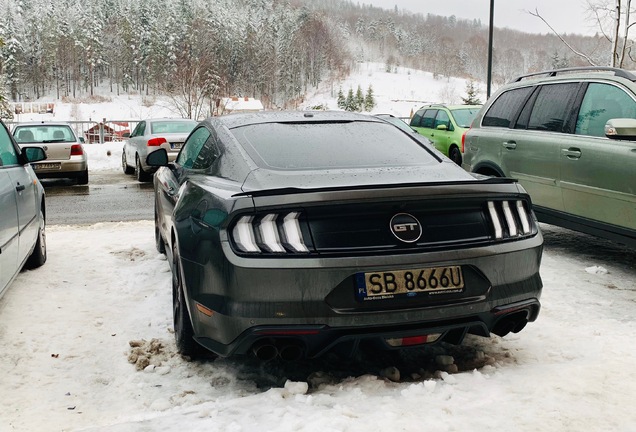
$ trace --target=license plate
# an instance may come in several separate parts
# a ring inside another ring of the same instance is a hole
[[[171,148],[174,149],[181,149],[181,148],[183,144],[184,143],[171,143]]]
[[[410,296],[415,296],[421,293],[428,294],[446,294],[462,292],[464,288],[464,281],[461,266],[448,266],[444,267],[437,267],[417,269],[361,273],[357,274],[357,297],[366,300],[388,299],[403,295]]]
[[[36,171],[43,170],[60,170],[61,168],[61,164],[59,163],[43,163],[39,164],[34,164],[32,165],[34,170]]]

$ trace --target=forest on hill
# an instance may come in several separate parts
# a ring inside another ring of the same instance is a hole
[[[397,9],[387,10],[347,0],[122,0],[0,0],[0,67],[1,87],[6,99],[15,101],[32,100],[46,96],[58,98],[99,97],[100,91],[151,95],[166,94],[180,101],[193,117],[210,112],[215,102],[227,95],[257,97],[269,108],[295,107],[308,91],[323,82],[337,81],[346,76],[357,62],[374,61],[386,64],[387,71],[402,66],[429,71],[440,77],[460,77],[478,81],[485,81],[487,66],[488,27],[477,20],[462,20],[430,14],[416,14]],[[586,65],[555,35],[526,34],[522,29],[495,29],[494,42],[493,82],[503,83],[520,74],[563,66]],[[603,37],[568,35],[568,42],[603,64],[609,64],[609,42]]]

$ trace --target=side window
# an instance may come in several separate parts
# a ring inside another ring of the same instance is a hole
[[[578,83],[567,83],[565,84],[551,84],[541,86],[534,103],[529,119],[527,128],[531,130],[537,130],[559,132],[564,132],[564,125],[569,114],[569,109],[570,103],[575,94],[578,87]]]
[[[210,165],[204,165],[210,159],[212,151],[208,148],[213,146],[212,139],[205,150],[204,149],[205,145],[211,135],[207,128],[202,125],[189,136],[177,158],[176,163],[185,168],[192,169],[200,169],[205,168]],[[214,159],[209,162],[211,163]]]
[[[410,126],[418,127],[421,125],[420,124],[424,110],[418,110],[413,116],[410,122]]]
[[[441,125],[445,125],[447,129],[447,130],[451,130],[450,118],[446,112],[442,110],[439,110],[435,119],[434,126],[435,130],[437,127]]]
[[[6,128],[2,125],[0,125],[0,166],[17,165],[18,163],[18,155],[16,150],[12,142],[9,134]]]
[[[138,123],[138,124],[131,135],[130,136],[130,137],[134,137],[141,136],[144,134],[145,126],[145,122],[141,121],[143,122]]]
[[[576,123],[575,134],[605,137],[604,127],[607,120],[617,118],[636,118],[636,102],[623,90],[613,85],[597,83],[591,83],[588,87],[585,95],[581,104]]]
[[[482,121],[482,126],[509,127],[534,87],[529,86],[506,91],[499,96],[489,108]]]
[[[433,128],[434,123],[434,119],[436,115],[438,110],[434,109],[430,109],[426,110],[422,118],[421,125],[419,126],[426,128]]]

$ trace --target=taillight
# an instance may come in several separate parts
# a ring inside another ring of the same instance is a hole
[[[71,147],[71,156],[80,156],[84,154],[83,147],[79,144],[73,144]]]
[[[488,201],[488,210],[496,239],[500,239],[532,235],[533,229],[531,222],[531,217],[522,200],[514,201]]]
[[[286,213],[272,213],[260,217],[250,216],[242,216],[234,226],[231,235],[237,248],[240,252],[257,254],[264,253],[307,253],[309,250],[304,240],[299,221],[301,214],[297,212]]]
[[[461,141],[461,152],[464,153],[465,153],[465,140],[467,132],[471,129],[468,129],[463,133]]]
[[[166,139],[162,137],[157,137],[159,138],[152,138],[147,141],[147,146],[159,146],[163,143],[166,143],[167,141]]]

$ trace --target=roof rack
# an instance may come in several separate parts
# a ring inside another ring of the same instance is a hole
[[[583,67],[575,67],[558,69],[539,72],[523,75],[516,78],[511,82],[518,82],[524,79],[537,76],[553,77],[562,73],[591,71],[592,72],[613,72],[615,76],[627,79],[631,81],[636,81],[636,75],[623,69],[611,67],[599,66],[585,66]]]

